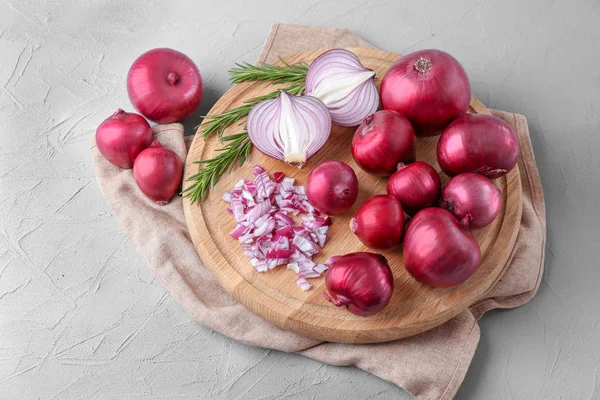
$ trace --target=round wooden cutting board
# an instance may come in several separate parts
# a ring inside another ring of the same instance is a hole
[[[252,165],[262,165],[270,175],[279,170],[296,179],[296,184],[304,185],[312,167],[324,160],[333,159],[347,162],[356,172],[360,186],[360,195],[353,209],[340,216],[334,217],[325,248],[314,258],[315,262],[323,262],[331,256],[360,251],[369,251],[350,231],[348,223],[358,208],[368,197],[386,192],[386,180],[369,175],[361,170],[351,158],[350,144],[355,129],[333,126],[331,136],[325,146],[301,169],[267,157],[254,149],[247,163],[220,179],[208,196],[199,204],[191,204],[189,200],[184,200],[185,215],[190,234],[202,260],[223,287],[244,306],[280,328],[322,340],[351,343],[385,342],[414,335],[439,325],[455,316],[477,301],[499,278],[514,246],[521,216],[521,184],[517,167],[495,183],[503,193],[503,210],[491,225],[474,233],[481,247],[481,266],[470,279],[455,288],[436,288],[416,282],[404,269],[401,248],[384,253],[394,274],[394,290],[392,300],[384,310],[375,316],[365,318],[353,315],[344,309],[335,307],[323,298],[324,278],[310,279],[314,287],[305,293],[297,287],[295,273],[282,266],[265,273],[255,272],[237,242],[229,236],[235,224],[234,218],[226,212],[227,204],[220,199],[223,192],[230,190],[243,175],[252,178]],[[246,83],[233,86],[208,113],[217,114],[240,104],[245,100],[272,91],[274,86],[265,84]],[[196,173],[200,167],[192,162],[214,157],[221,145],[215,137],[205,142],[200,135],[196,135],[186,161],[184,180]],[[386,71],[399,55],[372,49],[349,49],[357,54],[365,66],[375,71],[378,85]],[[428,162],[440,171],[435,154],[438,137],[417,139],[417,159]],[[285,59],[288,63],[310,62],[325,50],[298,54]],[[473,96],[470,112],[485,113],[490,112]],[[226,135],[240,132],[243,127],[233,126],[226,131]],[[442,181],[446,182],[449,178],[441,173]]]

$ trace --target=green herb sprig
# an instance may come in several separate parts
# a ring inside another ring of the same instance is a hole
[[[284,83],[304,84],[309,65],[305,63],[293,65],[287,63],[281,58],[279,59],[283,66],[279,66],[268,64],[262,64],[257,66],[247,63],[238,64],[229,70],[230,78],[230,82],[233,84],[245,82],[270,82],[275,84]]]
[[[181,193],[189,199],[193,205],[204,198],[223,174],[231,171],[236,164],[240,166],[246,161],[250,153],[252,145],[245,130],[241,133],[223,136],[225,130],[230,126],[246,117],[255,105],[265,100],[276,98],[281,90],[294,95],[300,95],[304,92],[306,73],[308,69],[308,64],[291,65],[282,60],[283,66],[277,66],[268,64],[252,65],[247,63],[241,64],[236,64],[236,67],[229,70],[230,80],[233,84],[252,81],[269,82],[275,84],[289,84],[287,86],[264,95],[249,99],[239,106],[219,114],[202,116],[204,123],[198,128],[198,133],[206,140],[215,134],[225,146],[217,150],[219,154],[211,159],[193,162],[202,166],[198,173],[190,177],[187,181],[192,183]]]
[[[237,161],[239,167],[246,161],[252,148],[252,144],[248,137],[247,132],[225,136],[221,138],[221,142],[226,143],[224,147],[216,150],[220,152],[216,157],[206,160],[195,161],[194,164],[199,164],[204,166],[198,172],[187,180],[194,183],[183,190],[184,196],[190,199],[193,204],[203,199],[211,188],[212,189],[217,181],[226,171],[231,172]]]

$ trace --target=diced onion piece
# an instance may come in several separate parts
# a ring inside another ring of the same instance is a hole
[[[248,257],[253,268],[259,272],[265,272],[280,265],[287,265],[287,269],[294,271],[297,275],[297,284],[303,290],[309,290],[311,285],[306,279],[320,277],[327,268],[325,264],[317,264],[311,259],[324,244],[331,221],[329,217],[320,216],[312,207],[306,197],[304,187],[294,185],[294,179],[285,177],[281,172],[272,180],[261,166],[253,167],[254,182],[244,178],[240,179],[232,190],[223,194],[222,200],[231,205],[227,210],[234,215],[237,222],[230,237],[239,240],[243,252]],[[301,225],[297,225],[290,215],[295,215],[299,213],[310,213],[301,217]]]
[[[299,287],[300,287],[302,291],[306,291],[310,289],[312,286],[305,278],[299,277],[296,282]]]
[[[318,264],[312,269],[316,272],[320,274],[324,272],[328,269],[328,266],[324,264]]]

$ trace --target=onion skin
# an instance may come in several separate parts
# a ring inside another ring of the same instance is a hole
[[[351,147],[354,160],[365,171],[376,176],[390,176],[396,169],[398,163],[402,162],[407,164],[416,160],[416,136],[412,125],[405,117],[393,111],[380,110],[364,119],[354,134]]]
[[[175,50],[167,48],[156,48],[148,51],[135,60],[128,73],[127,82],[127,88],[130,100],[137,110],[152,121],[162,124],[180,121],[191,115],[201,102],[203,91],[203,84],[199,70],[192,60],[184,54]]]
[[[432,207],[419,211],[409,223],[403,245],[403,253],[406,270],[418,281],[436,287],[449,287],[457,285],[467,280],[476,270],[480,264],[481,251],[478,243],[468,228],[460,224],[458,220],[449,212],[445,209]]]
[[[386,307],[392,296],[394,284],[392,272],[387,261],[383,255],[364,252],[358,252],[335,257],[328,261],[329,267],[325,274],[325,282],[329,293],[324,292],[324,297],[335,306],[344,307],[353,314],[364,317],[374,315]]]
[[[404,214],[402,206],[398,200],[392,196],[388,195],[376,195],[367,200],[358,210],[355,216],[350,223],[350,228],[364,245],[373,250],[390,250],[395,248],[401,243],[404,232]]]
[[[127,113],[119,108],[114,114],[102,122],[98,127],[96,131],[96,140],[97,146],[101,154],[111,163],[125,169],[129,169],[133,167],[134,161],[140,152],[149,146],[152,141],[152,133],[151,128],[147,121],[140,115],[135,113]]]
[[[452,177],[462,173],[472,172],[481,174],[491,179],[502,177],[516,166],[520,151],[518,139],[511,127],[504,121],[491,115],[464,114],[447,127],[440,137],[437,147],[437,157],[440,167],[448,176]]]
[[[466,173],[455,176],[443,187],[441,207],[448,210],[460,221],[464,224],[468,224],[471,229],[480,229],[490,224],[498,215],[502,206],[502,195],[499,189],[487,178],[481,175],[473,173]]]
[[[330,160],[320,163],[312,169],[308,177],[306,188],[306,192],[310,203],[320,212],[329,215],[339,215],[350,209],[354,204],[358,196],[358,181],[356,175],[351,167],[343,162]]]
[[[382,79],[381,88],[381,98],[384,109],[397,111],[410,120],[419,136],[434,136],[440,134],[444,128],[458,116],[468,110],[471,97],[470,85],[466,72],[458,61],[448,53],[439,50],[429,49],[415,52],[404,56],[394,63]]]
[[[150,146],[139,154],[135,161],[133,168],[133,174],[138,186],[145,195],[159,205],[166,205],[178,191],[181,184],[183,173],[183,163],[177,154],[171,150],[164,147],[156,140]]]
[[[424,208],[436,206],[440,198],[441,188],[441,183],[439,175],[432,166],[424,162],[418,161],[408,165],[400,164],[398,170],[389,179],[387,183],[387,193],[393,196],[400,201],[406,213],[413,214]]]

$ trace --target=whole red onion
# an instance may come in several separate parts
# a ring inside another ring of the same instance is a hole
[[[329,215],[338,215],[350,209],[354,204],[358,196],[358,180],[352,168],[343,162],[331,160],[320,163],[311,170],[307,181],[306,190],[309,202],[320,212]]]
[[[436,206],[439,200],[441,189],[441,183],[439,175],[432,166],[424,162],[418,161],[408,165],[401,163],[398,166],[398,171],[393,174],[389,179],[387,183],[387,193],[399,200],[403,207],[403,210],[411,214],[415,213],[424,208]]]
[[[481,254],[479,245],[475,238],[466,226],[461,225],[455,217],[445,209],[432,207],[419,211],[409,223],[403,245],[403,253],[405,266],[407,270],[417,281],[437,287],[448,287],[460,284],[469,278],[479,266]]]
[[[184,54],[175,50],[167,48],[158,48],[148,51],[135,60],[128,73],[127,82],[128,94],[133,105],[145,116],[151,120],[162,124],[180,121],[189,116],[198,106],[202,100],[203,85],[199,70],[192,60]]]
[[[463,114],[446,128],[438,141],[437,150],[437,159],[442,170],[449,176],[453,176],[467,172],[473,172],[481,174],[491,179],[502,177],[512,170],[517,163],[519,155],[519,143],[517,137],[509,125],[502,120],[491,115]]]
[[[429,49],[417,51],[404,56],[392,65],[382,80],[380,93],[384,109],[397,111],[410,120],[419,136],[434,136],[438,134],[455,118],[468,110],[471,97],[470,83],[464,69],[456,59],[447,53],[439,50]]]
[[[464,220],[463,224],[467,224],[471,229],[479,229],[484,227],[491,223],[499,213],[502,205],[502,195],[499,189],[487,178],[481,175],[473,173],[463,173],[452,178],[443,188],[441,207],[446,209],[457,217],[460,222]]]
[[[150,146],[139,154],[135,161],[133,168],[133,174],[138,186],[145,195],[153,201],[160,205],[166,205],[178,191],[182,180],[183,172],[183,163],[177,154],[171,150],[162,146],[159,141],[154,140]]]
[[[409,163],[414,161],[416,157],[416,139],[413,127],[407,119],[394,111],[380,110],[364,119],[355,132],[351,145],[353,158],[360,167],[368,173],[380,176],[390,176],[395,170],[399,162]]]
[[[367,200],[358,210],[355,216],[350,223],[350,228],[357,236],[365,246],[375,250],[390,250],[396,248],[402,240],[404,229],[404,215],[402,206],[397,199],[389,195],[376,195]]]
[[[325,282],[329,293],[324,292],[324,297],[337,307],[345,307],[353,314],[361,316],[371,316],[381,311],[390,301],[393,291],[393,275],[386,259],[383,255],[364,252],[359,252],[333,257],[327,261],[329,267],[325,275]]]
[[[143,117],[135,113],[128,113],[119,108],[114,114],[102,122],[98,127],[96,131],[96,140],[97,146],[101,154],[110,162],[124,169],[128,169],[133,167],[134,161],[140,152],[150,145],[152,141],[152,132],[149,124]]]

